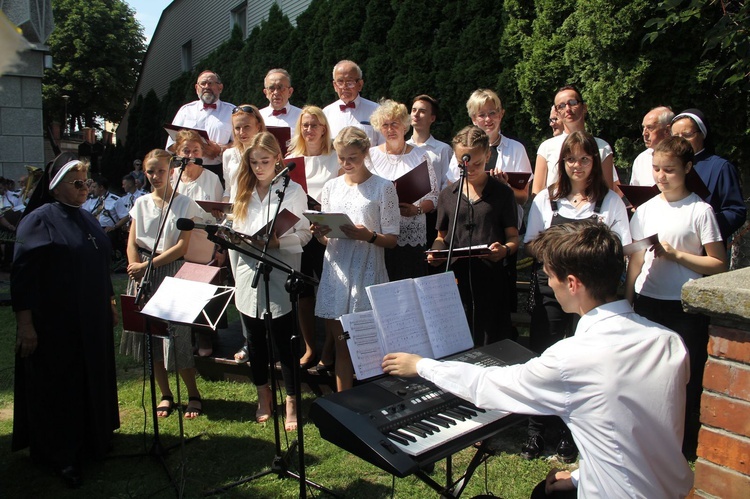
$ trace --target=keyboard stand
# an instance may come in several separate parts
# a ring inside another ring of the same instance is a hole
[[[464,473],[455,483],[452,478],[452,455],[446,456],[446,485],[442,486],[431,477],[422,469],[415,472],[414,475],[440,494],[441,499],[444,498],[457,499],[461,495],[477,468],[489,458],[493,453],[487,449],[486,438],[477,449],[466,469]]]

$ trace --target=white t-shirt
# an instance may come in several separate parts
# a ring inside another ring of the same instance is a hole
[[[692,192],[690,195],[676,202],[668,202],[660,195],[656,196],[637,208],[630,225],[633,238],[637,241],[655,234],[659,235],[659,241],[665,241],[678,250],[695,255],[702,255],[705,244],[722,241],[720,231],[712,207]],[[665,300],[681,300],[681,288],[685,283],[703,276],[686,267],[663,258],[655,258],[652,250],[645,251],[643,267],[635,283],[635,292],[651,298]]]
[[[637,156],[633,164],[630,185],[639,186],[652,186],[655,184],[653,176],[653,149],[648,148]]]
[[[333,178],[337,177],[340,167],[336,151],[332,150],[328,155],[310,156],[304,157],[305,165],[305,172],[308,195],[319,202],[321,201],[321,194],[324,184]]]
[[[614,191],[609,190],[603,201],[599,217],[599,221],[609,226],[620,238],[623,246],[632,242],[626,207],[620,197]],[[539,234],[549,228],[554,214],[550,204],[549,189],[544,189],[534,199],[531,206],[527,222],[527,230],[523,242],[528,242],[532,240]],[[565,218],[580,220],[591,218],[594,214],[595,203],[588,202],[577,207],[570,203],[567,198],[557,199],[558,213]]]
[[[163,209],[157,206],[151,195],[146,195],[137,199],[129,214],[134,222],[131,226],[131,230],[136,229],[136,242],[139,247],[148,251],[152,250],[161,220],[162,214],[166,212],[167,202],[166,200]],[[173,247],[178,241],[181,231],[176,228],[176,221],[180,218],[188,218],[198,222],[213,218],[191,199],[184,195],[176,194],[171,209],[167,215],[168,219],[165,225],[163,234],[159,242],[157,253],[161,253],[166,249]]]
[[[221,201],[224,190],[218,175],[204,168],[199,177],[192,181],[185,181],[185,176],[181,179],[177,188],[177,192],[187,196],[196,201]],[[179,173],[176,171],[174,175],[172,185],[174,186]]]
[[[558,180],[558,162],[563,143],[569,134],[563,133],[562,134],[544,141],[538,148],[537,155],[542,157],[546,160],[547,166],[547,171],[546,186],[549,187]],[[602,162],[613,153],[612,149],[606,141],[595,137],[596,142],[599,150],[600,156]],[[613,180],[619,180],[615,167],[613,168]]]
[[[229,198],[229,202],[233,202],[236,191],[237,174],[241,163],[241,155],[237,147],[233,147],[224,151],[222,158],[223,177],[225,182],[223,197]]]

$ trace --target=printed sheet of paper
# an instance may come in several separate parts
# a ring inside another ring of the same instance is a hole
[[[462,304],[453,271],[419,278],[414,280],[426,328],[435,358],[439,359],[466,350],[473,348],[473,340]]]
[[[362,380],[383,374],[381,366],[384,354],[378,331],[372,310],[344,315],[340,318],[344,331],[348,334],[347,343],[353,366],[358,380]]]
[[[412,278],[388,283],[368,286],[366,290],[372,304],[376,322],[382,338],[385,353],[404,352],[416,354],[430,358],[434,358],[432,350],[417,295],[416,288]]]
[[[167,321],[189,324],[194,323],[197,317],[215,295],[218,288],[209,284],[170,277],[166,277],[156,292],[144,307],[141,313]]]

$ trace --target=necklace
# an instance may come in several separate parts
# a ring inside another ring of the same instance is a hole
[[[404,144],[402,149],[400,153],[393,155],[394,156],[395,156],[392,160],[392,155],[388,150],[388,145],[386,144],[385,146],[386,158],[389,164],[394,165],[398,164],[398,163],[405,152],[405,151],[407,147],[407,144],[404,140]]]
[[[577,194],[570,198],[569,198],[571,202],[574,206],[578,206],[580,202],[588,201],[588,197],[582,194]]]

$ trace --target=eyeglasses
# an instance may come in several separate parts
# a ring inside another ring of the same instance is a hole
[[[320,124],[301,124],[301,128],[307,130],[315,130],[321,126]]]
[[[653,132],[663,128],[666,128],[668,126],[664,125],[655,124],[651,124],[649,125],[642,125],[641,128],[642,131],[646,131]]]
[[[388,130],[393,129],[397,129],[404,126],[403,125],[402,123],[397,121],[393,121],[393,122],[384,123],[381,125],[381,129],[385,129]]]
[[[584,102],[582,100],[580,101],[576,99],[571,99],[567,101],[559,104],[555,106],[558,111],[563,111],[568,105],[572,108]]]
[[[348,89],[354,88],[359,81],[361,81],[361,79],[358,79],[354,80],[334,80],[333,83],[339,88],[350,88]]]
[[[232,111],[232,115],[233,115],[239,112],[243,112],[251,114],[256,115],[256,112],[254,108],[250,106],[236,106]]]
[[[88,180],[75,180],[73,181],[63,181],[63,183],[65,183],[72,184],[76,189],[80,190],[86,188],[87,188],[90,183]]]
[[[678,133],[672,132],[672,136],[678,136],[688,140],[691,139],[701,132],[699,131],[693,131],[689,132],[680,132]]]
[[[210,80],[205,80],[197,82],[197,85],[201,87],[206,87],[216,85],[220,84],[219,83],[218,81]]]
[[[499,111],[494,110],[487,113],[479,113],[474,116],[478,119],[483,120],[484,120],[488,118],[493,120],[499,115]]]
[[[554,118],[549,118],[549,122],[550,124],[554,124],[558,123],[559,119],[560,118],[552,117]]]
[[[568,157],[564,158],[565,164],[569,166],[573,166],[577,163],[581,166],[585,168],[591,166],[593,161],[591,156],[583,156],[579,158],[572,157]]]
[[[288,87],[281,85],[271,85],[273,86],[265,87],[265,90],[272,93],[275,92],[281,92],[290,87]]]

